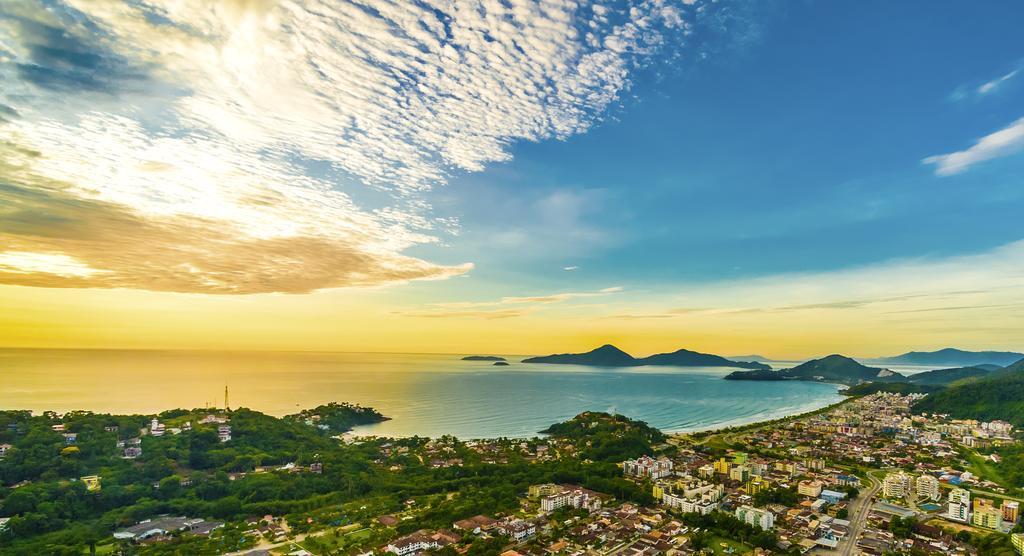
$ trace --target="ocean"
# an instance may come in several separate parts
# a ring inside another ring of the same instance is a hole
[[[356,433],[389,436],[428,436],[453,435],[461,438],[530,437],[549,425],[585,411],[608,411],[643,420],[665,431],[691,431],[747,423],[809,411],[842,400],[836,385],[805,382],[724,381],[729,368],[644,367],[621,369],[519,363],[524,356],[506,356],[512,365],[499,368],[488,362],[461,361],[461,355],[298,352],[212,352],[196,351],[0,349],[0,409],[29,409],[35,412],[81,410],[115,413],[153,413],[172,408],[223,407],[226,385],[231,407],[246,407],[279,416],[332,401],[370,405],[392,420],[356,429]],[[793,362],[769,363],[778,369]]]

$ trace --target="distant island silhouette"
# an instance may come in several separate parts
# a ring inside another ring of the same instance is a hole
[[[657,354],[642,358],[637,358],[610,344],[606,344],[589,352],[574,354],[558,354],[527,358],[522,361],[525,363],[560,364],[570,364],[607,367],[660,366],[701,367],[731,367],[760,370],[772,370],[769,365],[758,362],[734,361],[717,355],[707,354],[681,349],[674,352]]]

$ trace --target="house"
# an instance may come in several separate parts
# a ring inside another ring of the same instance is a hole
[[[117,531],[113,535],[115,539],[125,540],[138,541],[157,536],[164,536],[174,532],[185,530],[203,521],[200,519],[191,519],[184,517],[169,517],[165,516],[154,519],[142,521],[133,526]]]
[[[8,444],[0,444],[0,458],[1,458],[5,457],[7,453],[12,447],[12,445]]]
[[[500,533],[513,539],[514,541],[519,542],[536,534],[536,524],[532,522],[516,519],[498,524],[496,528]]]
[[[189,530],[195,535],[206,536],[215,530],[224,527],[224,522],[206,521],[202,521],[191,526]]]
[[[478,534],[493,528],[497,521],[491,518],[482,515],[478,515],[471,518],[457,521],[453,524],[453,528],[460,530]]]
[[[392,541],[383,547],[383,550],[400,556],[404,556],[412,554],[417,554],[425,550],[437,549],[457,541],[458,537],[444,531],[439,531],[433,533],[427,530],[420,530],[404,537],[399,538]]]

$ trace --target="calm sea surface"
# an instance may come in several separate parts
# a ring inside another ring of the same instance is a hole
[[[495,367],[487,362],[465,362],[457,355],[372,354],[339,353],[139,351],[111,350],[40,350],[0,349],[0,409],[56,410],[61,412],[76,409],[117,413],[153,413],[175,407],[222,406],[225,383],[229,386],[231,407],[244,406],[279,416],[332,401],[345,401],[374,407],[393,420],[357,430],[361,434],[438,436],[446,433],[466,438],[531,436],[548,425],[587,410],[615,412],[644,420],[666,431],[694,430],[767,419],[811,410],[842,399],[835,385],[801,382],[722,381],[722,377],[734,369],[653,367],[610,369],[563,365],[519,364],[520,356],[509,356],[510,367]],[[776,369],[790,364],[774,363]]]

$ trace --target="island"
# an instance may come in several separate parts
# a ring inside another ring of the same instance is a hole
[[[506,361],[505,357],[495,356],[471,355],[460,358],[465,361]]]
[[[906,377],[900,374],[887,369],[866,366],[851,358],[837,354],[833,354],[819,359],[814,359],[788,369],[776,370],[735,371],[723,378],[727,380],[800,380],[828,382],[850,385],[854,385],[871,381],[895,381]]]
[[[771,366],[758,362],[733,361],[717,355],[706,354],[683,349],[668,353],[657,354],[642,358],[637,358],[609,343],[588,352],[559,354],[527,358],[521,362],[528,363],[553,364],[569,364],[604,367],[668,366],[687,367],[728,367],[763,370],[770,370]]]
[[[502,360],[498,361],[494,361],[493,366],[507,366],[511,365],[506,361]]]

